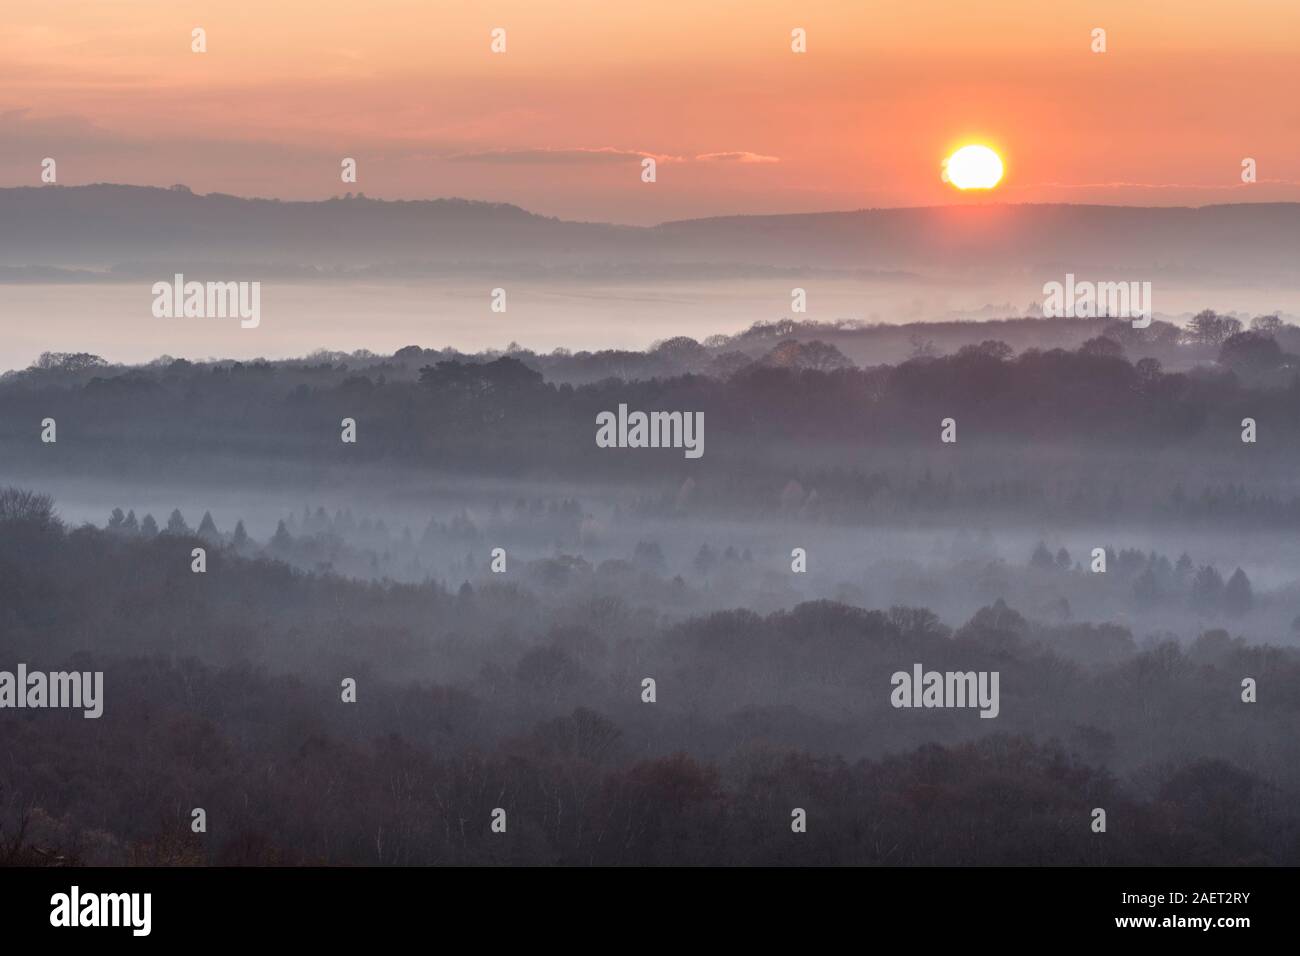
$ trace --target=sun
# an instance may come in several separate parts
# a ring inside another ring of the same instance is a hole
[[[962,190],[979,189],[993,189],[1003,177],[1003,164],[996,152],[984,145],[973,144],[961,147],[944,161],[943,180]]]

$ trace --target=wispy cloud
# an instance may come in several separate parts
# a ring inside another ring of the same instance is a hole
[[[596,164],[625,162],[631,159],[653,158],[658,162],[682,162],[682,157],[658,154],[648,151],[624,149],[615,147],[594,147],[494,149],[444,154],[443,159],[451,162],[517,164]]]
[[[766,164],[779,163],[781,158],[747,151],[730,151],[726,152],[716,152],[700,154],[695,157],[695,161],[708,162],[732,162],[746,164]]]
[[[690,162],[713,163],[768,164],[781,162],[779,158],[749,151],[729,151],[702,153],[692,157],[607,146],[601,147],[576,147],[498,148],[447,153],[442,156],[445,161],[469,163],[532,164],[596,164],[624,162],[630,159],[638,160],[649,157],[660,163],[683,163]]]

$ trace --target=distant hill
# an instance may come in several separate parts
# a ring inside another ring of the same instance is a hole
[[[115,270],[123,275],[233,263],[287,271],[433,274],[486,269],[501,264],[597,277],[664,273],[711,275],[806,270],[957,276],[994,273],[1095,274],[1102,278],[1194,277],[1199,280],[1300,281],[1300,203],[1238,204],[1194,208],[989,204],[687,220],[646,227],[567,221],[536,215],[514,205],[458,200],[381,201],[358,197],[305,202],[194,194],[184,187],[160,188],[101,184],[0,189],[0,281],[56,277],[85,280],[73,270]]]

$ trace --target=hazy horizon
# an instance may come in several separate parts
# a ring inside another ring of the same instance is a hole
[[[196,360],[295,359],[320,351],[390,353],[407,346],[477,352],[506,349],[511,345],[545,354],[555,350],[647,349],[656,342],[678,336],[696,338],[741,332],[758,321],[774,321],[790,314],[780,307],[790,285],[775,281],[630,284],[535,282],[516,288],[506,315],[484,315],[485,288],[465,282],[263,283],[263,309],[274,309],[274,319],[253,330],[181,319],[157,320],[148,313],[148,289],[123,279],[112,283],[0,283],[0,312],[41,316],[38,324],[16,324],[0,345],[0,374],[29,367],[43,352],[90,352],[114,364],[137,365],[166,356]],[[1004,282],[936,289],[920,279],[905,282],[879,283],[830,280],[814,285],[816,307],[798,318],[830,323],[846,321],[895,325],[1026,317],[1038,287]],[[1247,317],[1267,314],[1300,317],[1300,288],[1264,290],[1202,287],[1182,289],[1154,317],[1179,323],[1204,308]],[[167,339],[158,338],[159,323],[168,323]]]
[[[1201,209],[1220,207],[1268,205],[1300,205],[1300,190],[1291,198],[1274,198],[1247,187],[1258,184],[1239,183],[1229,188],[1242,191],[1234,197],[1207,196],[1203,201],[1158,203],[1135,198],[1128,201],[1073,201],[1067,198],[1023,200],[1002,197],[1001,189],[974,196],[951,192],[939,193],[929,201],[785,208],[758,208],[725,213],[699,212],[657,219],[624,220],[601,215],[569,216],[548,212],[515,200],[491,195],[478,196],[445,192],[374,194],[363,188],[350,188],[351,183],[335,183],[316,194],[233,192],[220,189],[197,189],[182,180],[133,181],[92,179],[71,182],[61,179],[56,183],[0,182],[0,190],[83,189],[89,187],[122,187],[146,190],[183,189],[201,197],[230,198],[259,202],[291,204],[323,203],[353,197],[380,203],[467,203],[486,206],[512,206],[531,214],[572,224],[598,224],[647,229],[680,223],[715,220],[796,217],[883,211],[929,210],[975,206],[994,207],[1026,207],[1059,206],[1083,208],[1117,208],[1138,210]]]

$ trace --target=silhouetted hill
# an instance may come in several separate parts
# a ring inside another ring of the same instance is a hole
[[[673,221],[649,228],[561,220],[535,215],[516,206],[454,199],[385,202],[361,197],[299,202],[194,194],[184,187],[160,188],[99,184],[77,187],[0,189],[0,266],[10,282],[28,272],[48,279],[50,268],[114,268],[129,275],[143,267],[241,263],[345,271],[379,267],[414,273],[484,269],[500,264],[601,275],[696,270],[702,275],[750,270],[835,270],[932,274],[1102,272],[1101,278],[1169,276],[1293,279],[1300,277],[1300,204],[1242,204],[1184,208],[991,204]]]
[[[656,227],[655,232],[690,247],[743,248],[754,261],[797,261],[850,268],[867,264],[876,269],[953,270],[987,268],[1019,270],[1045,268],[1078,271],[1094,268],[1118,269],[1128,276],[1138,271],[1179,271],[1260,275],[1276,271],[1295,276],[1300,245],[1300,204],[1237,204],[1187,208],[1104,206],[984,204],[774,216],[745,216],[672,222]]]

